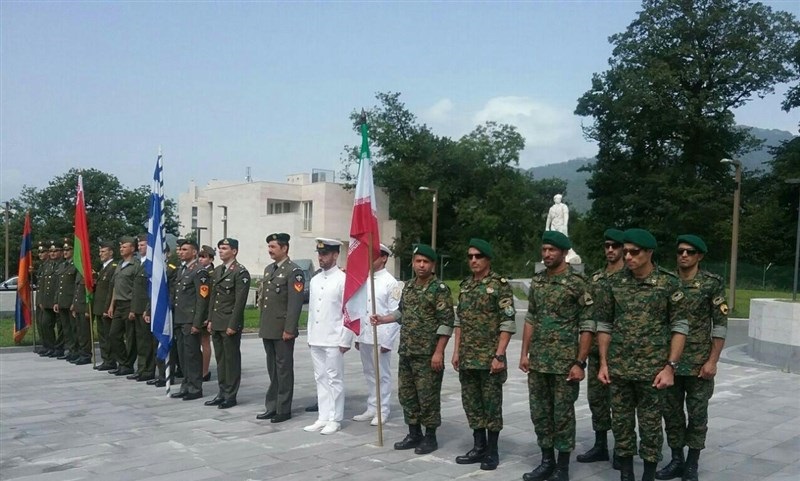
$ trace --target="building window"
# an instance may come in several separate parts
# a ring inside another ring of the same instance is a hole
[[[293,211],[291,202],[282,200],[268,200],[267,207],[267,215],[273,215],[290,213]]]
[[[198,225],[198,207],[196,206],[192,206],[191,217],[191,226],[192,230],[196,229]]]
[[[307,232],[312,230],[312,225],[313,205],[312,201],[302,201],[303,211],[303,231],[307,231]]]

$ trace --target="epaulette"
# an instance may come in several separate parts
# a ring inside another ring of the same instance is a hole
[[[712,273],[708,271],[702,270],[703,275],[707,276],[708,277],[717,280],[721,282],[723,281],[723,278],[720,276],[714,273]]]
[[[460,286],[464,286],[466,283],[470,282],[472,278],[470,277],[468,277],[466,278],[460,282]]]
[[[584,281],[587,279],[585,275],[575,270],[571,267],[569,267],[570,273],[575,276],[579,278]]]

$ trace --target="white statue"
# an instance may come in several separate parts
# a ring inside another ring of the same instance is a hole
[[[568,231],[569,209],[567,205],[562,203],[562,195],[556,194],[553,199],[554,203],[550,208],[547,217],[545,230],[559,231],[568,237]]]

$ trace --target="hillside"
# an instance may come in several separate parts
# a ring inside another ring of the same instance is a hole
[[[591,203],[588,198],[589,190],[585,183],[589,177],[589,172],[578,172],[579,169],[593,162],[595,158],[577,158],[565,162],[545,165],[528,169],[536,179],[557,178],[567,180],[567,192],[564,200],[574,211],[585,212],[590,209]],[[766,163],[773,157],[770,153],[770,148],[778,146],[783,142],[790,140],[794,137],[790,132],[773,129],[763,129],[752,127],[747,127],[755,137],[763,141],[761,148],[741,156],[741,160],[746,171],[758,169],[768,171],[771,167]]]

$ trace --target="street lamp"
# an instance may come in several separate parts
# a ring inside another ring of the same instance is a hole
[[[735,185],[733,205],[732,233],[731,246],[731,260],[729,290],[729,306],[735,306],[735,295],[737,271],[738,249],[739,216],[740,206],[741,178],[741,171],[742,165],[739,160],[724,158],[721,163],[731,164],[735,166]]]
[[[10,208],[9,203],[10,202],[6,201],[4,211],[5,235],[5,275],[4,279],[7,280],[9,277],[9,214]]]
[[[221,220],[223,224],[223,238],[227,238],[227,222],[228,218],[227,216],[228,206],[224,205],[217,206],[223,209],[223,214]]]
[[[420,186],[419,189],[421,191],[431,191],[433,194],[432,223],[431,246],[434,250],[436,249],[437,227],[438,200],[438,191],[437,189],[425,186]]]
[[[794,274],[792,300],[796,301],[797,297],[798,283],[798,270],[800,266],[800,188],[798,198],[799,198],[798,211],[798,221],[796,239]],[[800,178],[785,179],[785,183],[795,185],[800,184]]]

